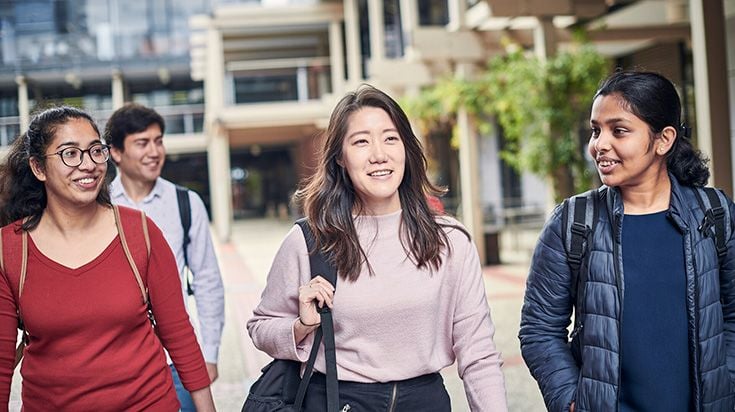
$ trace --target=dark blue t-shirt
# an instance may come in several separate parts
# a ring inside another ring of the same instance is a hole
[[[625,215],[623,220],[622,245],[624,291],[621,342],[621,362],[620,411],[690,411],[691,391],[689,370],[688,323],[686,308],[686,281],[683,236],[669,219],[666,211],[644,215]]]

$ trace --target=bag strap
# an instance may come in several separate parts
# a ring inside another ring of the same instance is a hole
[[[19,279],[18,289],[17,308],[18,327],[22,332],[22,336],[21,340],[16,347],[14,366],[15,368],[19,364],[24,354],[24,349],[29,340],[29,336],[24,324],[20,304],[20,297],[22,293],[26,277],[27,270],[28,248],[28,234],[26,230],[21,230],[21,257]],[[0,229],[0,270],[5,271],[5,263],[6,263],[2,231]]]
[[[315,333],[313,345],[297,393],[294,405],[296,410],[301,410],[303,402],[310,379],[313,373],[313,368],[322,338],[324,339],[326,371],[327,412],[334,412],[338,410],[339,395],[336,362],[336,354],[332,312],[325,304],[324,307],[319,309],[321,322]],[[329,263],[328,258],[325,254],[317,249],[315,239],[307,220],[303,218],[296,222],[303,231],[309,253],[311,273],[312,278],[320,275],[327,280],[336,288],[337,276],[335,268]]]
[[[189,190],[183,186],[177,185],[176,186],[177,199],[179,208],[180,219],[183,231],[183,244],[184,266],[184,270],[186,283],[187,293],[191,297],[194,293],[190,278],[190,272],[188,260],[188,246],[190,243],[190,238],[189,233],[191,226],[191,210],[189,194]]]
[[[150,240],[146,215],[143,211],[134,211],[139,214],[140,220],[135,219],[125,220],[121,219],[119,208],[117,205],[113,205],[116,224],[125,256],[133,272],[141,292],[147,315],[153,327],[155,327],[155,319],[149,297],[148,290],[143,281],[141,274],[144,270],[147,271],[147,266],[150,255]],[[140,249],[145,245],[145,253]]]
[[[578,329],[583,323],[584,290],[587,279],[587,270],[582,270],[582,263],[589,258],[589,250],[599,215],[600,199],[606,194],[607,188],[597,189],[565,200],[562,210],[562,237],[567,253],[567,259],[571,272],[571,295],[575,305],[575,328],[579,334]]]
[[[718,259],[720,261],[727,252],[726,241],[727,243],[727,228],[726,219],[728,210],[723,206],[717,189],[710,187],[694,188],[695,195],[700,207],[704,214],[703,220],[698,230],[706,236],[710,233],[710,229],[714,226],[714,238]],[[702,196],[703,191],[709,203],[709,209],[705,205]]]

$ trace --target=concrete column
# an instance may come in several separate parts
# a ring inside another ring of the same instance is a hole
[[[230,167],[230,150],[228,137],[224,128],[217,124],[215,124],[208,133],[208,147],[207,154],[208,160],[211,206],[214,227],[217,235],[221,241],[228,241],[231,235],[232,221],[233,218],[231,201],[232,197]]]
[[[28,128],[30,120],[30,109],[29,104],[27,80],[25,76],[16,76],[16,83],[18,86],[18,100],[19,120],[20,134],[25,133]]]
[[[384,10],[382,1],[374,0],[368,2],[369,25],[370,45],[371,55],[370,59],[372,64],[378,64],[385,59],[385,55],[384,17],[383,19]],[[372,77],[372,73],[368,73],[368,77]]]
[[[446,27],[451,31],[457,31],[465,28],[465,19],[467,7],[467,3],[466,0],[448,0],[448,6],[449,22]]]
[[[538,25],[533,31],[534,41],[534,52],[537,58],[544,62],[555,55],[557,51],[557,41],[556,31],[553,25],[552,17],[537,17]],[[552,211],[556,203],[555,195],[553,187],[553,182],[550,177],[547,182],[546,211]],[[544,126],[548,133],[548,124]],[[526,200],[524,192],[524,201]]]
[[[701,151],[711,159],[710,168],[712,175],[710,184],[723,189],[729,196],[733,196],[733,179],[730,128],[728,87],[725,27],[723,1],[691,0],[689,4],[694,75],[694,86],[696,105],[697,132],[696,137]]]
[[[348,71],[347,76],[347,89],[354,89],[362,80],[360,37],[359,21],[358,17],[357,0],[344,0],[343,4],[346,40],[346,50]]]
[[[346,91],[344,90],[345,74],[344,68],[343,41],[340,21],[332,21],[329,26],[329,48],[331,72],[331,77],[332,93],[338,96],[342,95]]]
[[[300,102],[304,102],[308,101],[308,69],[306,65],[302,63],[297,68],[297,100]]]
[[[119,109],[123,106],[125,101],[124,90],[124,80],[122,74],[119,70],[114,70],[112,74],[112,100],[113,110]]]
[[[207,136],[207,150],[212,218],[216,234],[221,241],[226,241],[230,238],[233,217],[231,199],[230,152],[227,132],[217,117],[224,106],[224,78],[225,73],[222,34],[215,27],[209,27],[207,35],[207,65],[204,82],[205,94],[205,132]]]
[[[402,30],[403,34],[404,56],[406,59],[411,60],[415,58],[415,50],[413,46],[413,33],[419,28],[419,21],[416,0],[399,0],[399,5],[400,9]]]
[[[558,42],[555,28],[552,21],[552,17],[538,17],[538,26],[533,30],[534,40],[534,52],[539,59],[545,61],[546,59],[555,55],[557,51],[557,44]]]
[[[465,108],[461,107],[457,113],[457,124],[456,129],[459,136],[459,158],[461,189],[461,199],[462,221],[471,235],[478,249],[480,260],[484,265],[485,257],[484,226],[479,189],[478,137],[475,126]],[[456,68],[456,77],[461,78],[468,78],[472,75],[473,65],[469,63],[459,63]]]

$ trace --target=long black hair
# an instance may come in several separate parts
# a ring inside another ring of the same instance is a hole
[[[681,184],[691,186],[704,186],[709,178],[710,174],[707,163],[701,152],[694,148],[690,139],[689,130],[681,121],[681,105],[679,97],[673,83],[662,75],[653,72],[635,71],[620,71],[613,74],[604,80],[594,97],[605,96],[614,94],[620,96],[627,106],[626,109],[647,123],[650,129],[652,139],[666,127],[670,126],[676,129],[677,137],[672,148],[667,154],[667,170],[674,175]]]
[[[359,277],[362,268],[365,263],[372,275],[372,270],[359,241],[353,221],[353,212],[364,210],[346,170],[338,163],[342,157],[342,144],[348,129],[351,116],[364,107],[372,107],[384,110],[392,120],[403,142],[406,154],[404,175],[398,189],[402,209],[401,240],[409,256],[418,268],[428,267],[437,270],[442,261],[441,251],[450,247],[448,238],[442,227],[435,218],[436,214],[428,205],[426,195],[442,195],[444,190],[433,185],[428,179],[426,172],[426,160],[420,142],[413,132],[406,114],[394,100],[385,93],[369,85],[364,85],[356,91],[347,94],[337,104],[330,117],[323,149],[320,154],[317,171],[294,196],[294,201],[302,206],[316,239],[318,248],[332,254],[334,264],[340,276],[353,281]]]
[[[44,183],[38,180],[31,170],[30,161],[33,158],[37,160],[41,167],[45,167],[45,154],[49,144],[53,139],[57,128],[73,119],[83,119],[89,122],[99,136],[99,130],[91,116],[82,110],[72,107],[62,106],[47,109],[35,115],[29,125],[28,130],[17,138],[12,145],[6,159],[0,166],[0,226],[4,226],[22,218],[29,218],[22,224],[22,229],[28,231],[36,227],[40,220],[47,203],[47,197]],[[102,187],[96,199],[98,203],[105,205],[111,205],[107,179],[103,179]]]

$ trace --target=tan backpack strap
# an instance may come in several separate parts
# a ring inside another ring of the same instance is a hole
[[[150,252],[151,248],[146,215],[142,210],[141,213],[143,233],[145,241],[147,253],[147,256],[150,257]],[[0,245],[1,247],[1,242]]]
[[[22,229],[22,256],[21,269],[19,281],[18,299],[20,300],[23,290],[26,277],[27,270],[28,250],[28,232]]]
[[[133,271],[142,295],[144,304],[148,305],[149,302],[147,290],[144,285],[140,274],[133,258],[126,240],[120,217],[118,206],[113,204],[113,209],[115,217],[115,221],[122,246],[127,259]]]
[[[3,247],[2,234],[2,229],[0,229],[0,271],[5,272],[4,263],[4,256],[2,245]]]

